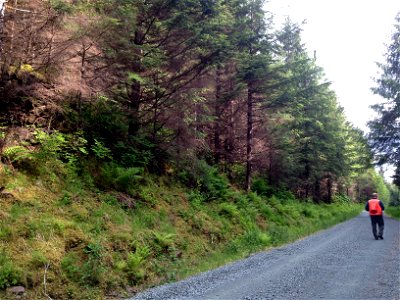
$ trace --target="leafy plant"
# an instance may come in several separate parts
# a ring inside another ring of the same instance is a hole
[[[164,252],[170,251],[172,247],[173,248],[176,235],[172,233],[160,233],[156,231],[154,231],[153,234],[157,252],[159,253]]]
[[[94,143],[91,148],[96,158],[98,158],[102,160],[108,159],[112,159],[112,154],[111,150],[106,147],[103,142],[100,141],[96,139],[95,138]]]
[[[400,220],[400,207],[398,206],[390,206],[384,211],[386,212],[391,216],[396,219]]]
[[[143,267],[144,264],[151,253],[151,251],[149,247],[145,246],[137,246],[135,251],[128,254],[126,262],[122,265],[122,269],[126,272],[131,279],[132,280],[136,282],[140,282],[145,276],[145,271]]]
[[[156,163],[156,161],[162,159],[159,156],[155,161],[156,150],[156,146],[148,137],[144,136],[135,136],[133,137],[129,137],[129,140],[125,142],[120,141],[116,144],[115,148],[116,148],[115,152],[119,157],[120,163],[125,167],[139,166],[144,167]],[[164,152],[164,157],[166,156]]]
[[[21,274],[20,270],[16,268],[6,253],[5,249],[1,249],[0,252],[0,289],[4,289],[8,287],[16,284],[20,281],[21,275]]]
[[[154,192],[154,190],[152,187],[146,186],[142,186],[139,190],[139,195],[143,203],[147,204],[151,206],[155,206],[158,202],[158,200]]]
[[[82,260],[79,254],[75,252],[68,253],[62,260],[61,263],[61,267],[65,275],[71,280],[78,283],[83,284],[90,286],[96,285],[103,281],[103,276],[106,269],[105,268],[102,261],[103,253],[103,247],[98,243],[90,243],[83,249],[83,253],[85,256],[85,260]]]
[[[35,137],[37,141],[40,145],[40,150],[35,153],[35,155],[38,159],[43,160],[49,159],[50,157],[59,158],[60,153],[63,148],[67,142],[65,135],[56,131],[54,133],[50,134],[41,130],[35,130]]]
[[[271,196],[273,192],[273,188],[269,186],[266,180],[258,177],[253,179],[251,190],[255,192],[259,195],[266,196]]]
[[[224,199],[227,197],[229,188],[228,180],[223,176],[219,174],[218,170],[214,167],[209,166],[205,161],[199,161],[197,166],[198,170],[198,176],[197,181],[199,186],[199,190],[206,196],[207,200]]]
[[[72,203],[72,199],[70,194],[66,193],[64,193],[61,198],[59,198],[58,202],[60,206],[66,206],[71,204]]]
[[[49,2],[51,6],[57,13],[62,14],[71,14],[73,11],[73,6],[67,2],[60,0],[50,0]]]
[[[224,203],[219,204],[219,213],[223,215],[229,216],[231,218],[238,218],[240,214],[239,210],[238,209],[235,204],[231,203],[224,202]]]
[[[335,203],[351,203],[352,201],[348,196],[341,194],[335,194],[333,197],[332,202]]]
[[[3,148],[2,156],[7,160],[10,162],[16,162],[30,157],[30,151],[24,147],[22,146],[16,145],[18,146],[11,146],[4,149]]]
[[[127,168],[123,168],[115,163],[111,162],[103,165],[101,169],[101,175],[99,184],[105,188],[114,188],[119,191],[124,192],[128,192],[135,188],[143,177],[143,168],[133,168],[135,167]]]
[[[43,74],[35,70],[32,65],[27,64],[23,64],[18,67],[14,66],[10,66],[8,69],[9,74],[15,75],[18,79],[22,80],[25,84],[28,80],[28,78],[33,78],[39,81],[43,81],[45,78]]]
[[[194,208],[199,209],[200,209],[203,202],[204,201],[204,197],[201,193],[196,190],[191,190],[187,195],[189,201]]]
[[[31,256],[31,260],[30,262],[32,266],[36,268],[43,267],[48,261],[48,260],[46,256],[43,252],[39,250],[36,250],[32,252]]]
[[[75,282],[79,282],[81,280],[82,274],[80,259],[77,253],[73,252],[70,252],[65,255],[61,261],[61,268],[66,277],[71,280]]]

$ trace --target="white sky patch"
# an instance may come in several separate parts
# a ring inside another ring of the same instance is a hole
[[[4,12],[6,0],[0,0],[0,17],[3,17],[4,16]]]

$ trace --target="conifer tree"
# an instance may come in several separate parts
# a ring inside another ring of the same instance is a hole
[[[397,169],[396,173],[398,174],[400,166],[400,77],[400,12],[396,18],[395,31],[392,36],[391,44],[387,47],[386,62],[382,64],[378,64],[382,72],[380,78],[376,79],[377,86],[372,89],[374,93],[381,96],[385,102],[371,106],[378,114],[377,118],[370,122],[369,126],[371,130],[369,137],[372,146],[375,152],[378,164],[383,164],[388,163],[394,165]]]

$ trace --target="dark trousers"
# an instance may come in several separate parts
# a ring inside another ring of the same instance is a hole
[[[371,217],[372,231],[375,238],[376,238],[379,236],[383,236],[384,224],[383,216],[381,215],[376,215],[374,216],[369,216]],[[377,224],[379,228],[378,234],[377,231]]]

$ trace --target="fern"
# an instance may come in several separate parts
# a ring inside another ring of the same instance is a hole
[[[12,146],[8,147],[3,150],[2,157],[6,158],[8,161],[12,162],[16,162],[30,157],[31,155],[30,151],[24,147],[22,146],[16,145],[18,146]]]
[[[151,253],[151,251],[149,247],[145,246],[141,247],[137,247],[135,252],[131,253],[128,254],[128,256],[125,267],[125,270],[129,276],[129,277],[135,281],[139,281],[143,279],[145,275],[145,271],[142,266]]]

